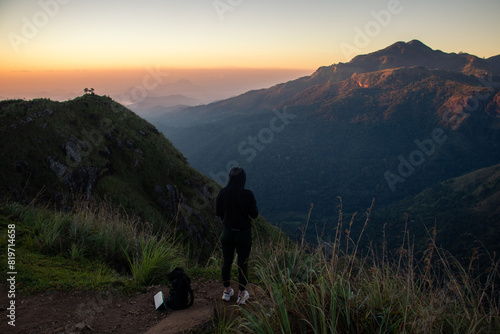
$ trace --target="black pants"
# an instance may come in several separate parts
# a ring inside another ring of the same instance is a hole
[[[239,258],[237,260],[239,276],[239,290],[244,291],[248,281],[247,279],[248,275],[248,259],[250,254],[252,243],[252,238],[251,229],[243,230],[233,230],[225,226],[223,228],[221,239],[221,243],[223,254],[222,279],[225,287],[229,287],[230,283],[231,269],[234,257],[235,249]]]

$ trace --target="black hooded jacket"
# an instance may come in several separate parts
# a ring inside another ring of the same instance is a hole
[[[221,218],[224,225],[233,229],[247,229],[251,228],[251,218],[257,218],[258,214],[258,210],[253,192],[244,188],[246,180],[246,172],[241,168],[233,168],[230,172],[228,184],[218,193],[216,201],[216,216]]]

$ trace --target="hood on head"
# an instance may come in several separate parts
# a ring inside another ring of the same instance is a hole
[[[244,188],[246,180],[246,174],[244,170],[242,168],[238,167],[234,167],[230,170],[229,175],[229,180],[227,186],[232,186],[242,188]]]

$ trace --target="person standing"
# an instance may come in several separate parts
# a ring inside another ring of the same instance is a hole
[[[230,284],[230,274],[235,252],[235,249],[238,257],[237,261],[239,276],[239,292],[237,302],[239,304],[244,304],[249,297],[249,293],[246,289],[248,273],[248,261],[252,245],[252,235],[251,231],[252,223],[252,219],[258,218],[258,210],[255,198],[251,190],[245,189],[246,177],[245,171],[239,167],[234,167],[230,170],[228,184],[219,191],[216,200],[216,216],[220,218],[223,224],[222,234],[220,239],[223,253],[223,263],[221,272],[224,289],[222,300],[229,301],[234,292]]]

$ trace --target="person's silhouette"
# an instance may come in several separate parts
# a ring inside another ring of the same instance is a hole
[[[244,188],[246,180],[246,173],[241,167],[235,167],[230,170],[228,183],[225,187],[221,189],[217,196],[216,203],[216,216],[222,220],[223,226],[222,234],[220,239],[223,253],[223,263],[221,272],[224,289],[222,300],[229,301],[234,292],[230,284],[230,275],[235,249],[239,258],[237,260],[239,275],[239,293],[237,303],[242,305],[249,298],[249,294],[246,289],[248,273],[248,259],[250,254],[252,243],[252,218],[255,219],[258,215],[258,210],[253,192]]]

